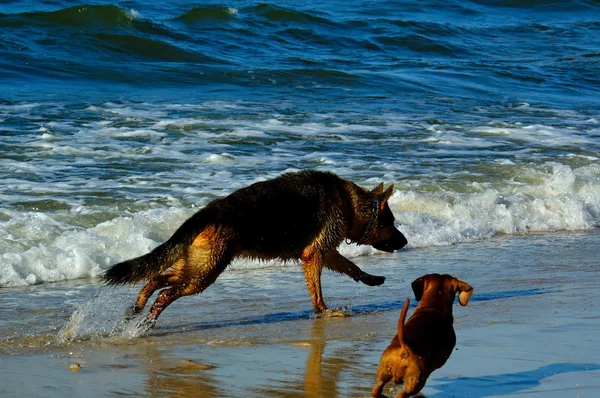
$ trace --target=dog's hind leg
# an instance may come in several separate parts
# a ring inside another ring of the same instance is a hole
[[[151,308],[146,321],[151,328],[162,311],[169,305],[180,297],[201,293],[212,284],[225,269],[230,262],[232,257],[227,248],[227,236],[211,228],[201,232],[189,247],[182,263],[176,264],[163,281],[169,287],[161,291]],[[148,291],[155,287],[148,285]]]
[[[139,293],[135,303],[132,307],[128,307],[125,311],[125,321],[129,320],[141,312],[146,305],[149,299],[154,293],[157,290],[178,284],[181,277],[181,273],[185,263],[183,259],[181,259],[174,264],[173,266],[163,273],[149,280]]]
[[[130,320],[142,311],[146,304],[149,299],[156,290],[169,286],[164,279],[159,277],[152,280],[147,283],[140,291],[134,305],[126,308],[124,315],[125,321],[129,321]]]
[[[140,291],[134,305],[126,309],[125,314],[125,319],[128,320],[132,318],[138,314],[143,310],[149,299],[153,294],[157,290],[162,289],[173,284],[174,282],[174,276],[171,272],[167,274],[159,275],[148,282]]]
[[[336,272],[348,275],[357,282],[361,282],[369,286],[377,286],[383,284],[385,280],[385,277],[372,275],[367,273],[362,270],[355,264],[343,256],[335,250],[334,250],[327,253],[324,258],[324,266],[329,269]]]
[[[396,398],[406,398],[411,397],[419,393],[424,387],[426,382],[429,375],[427,374],[421,374],[421,370],[416,367],[411,369],[407,369],[403,382],[403,390],[397,394]]]
[[[373,387],[372,392],[372,397],[377,398],[382,398],[386,396],[382,394],[382,392],[384,387],[386,383],[388,383],[392,378],[389,372],[380,370],[377,375],[377,381],[375,386]]]
[[[149,323],[153,326],[161,312],[169,305],[180,297],[200,293],[200,287],[188,283],[187,285],[167,288],[162,290],[155,301],[150,310],[150,312],[146,320]]]
[[[162,290],[152,306],[149,314],[146,320],[152,327],[161,313],[165,308],[179,298],[200,293],[210,286],[222,272],[230,262],[230,258],[226,260],[222,260],[209,272],[201,277],[192,279],[189,282],[167,288]]]
[[[139,313],[145,306],[150,297],[152,296],[155,291],[169,286],[167,279],[163,276],[159,276],[149,282],[143,287],[139,293],[132,311]]]

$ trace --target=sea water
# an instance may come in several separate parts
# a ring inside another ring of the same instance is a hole
[[[396,186],[389,204],[411,248],[452,245],[501,235],[590,230],[600,225],[600,27],[598,2],[427,1],[367,2],[250,2],[225,3],[102,1],[84,3],[11,1],[0,6],[0,287],[22,286],[100,276],[113,263],[144,254],[166,240],[185,219],[213,200],[242,187],[292,171],[311,169],[332,171],[369,189],[382,182]],[[374,255],[374,249],[343,245],[340,251],[350,257]],[[237,260],[232,269],[249,269],[287,265]]]

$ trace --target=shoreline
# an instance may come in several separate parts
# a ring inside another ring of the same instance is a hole
[[[121,395],[152,396],[369,397],[380,355],[393,336],[400,309],[407,295],[411,297],[410,315],[415,305],[409,285],[414,278],[430,272],[448,272],[474,285],[475,291],[467,307],[454,306],[457,345],[447,364],[432,374],[422,392],[427,397],[467,396],[472,397],[515,396],[526,393],[535,397],[594,397],[600,390],[600,347],[597,342],[600,277],[595,259],[600,258],[599,232],[548,234],[494,239],[446,247],[409,250],[392,255],[362,256],[353,260],[367,272],[388,276],[382,288],[365,287],[337,274],[324,273],[323,292],[330,307],[347,309],[351,317],[319,319],[312,315],[300,267],[225,272],[212,289],[187,300],[182,299],[162,315],[156,327],[143,337],[125,338],[120,334],[122,309],[136,296],[136,287],[112,289],[84,281],[6,290],[1,293],[5,307],[0,325],[4,338],[0,340],[0,394],[4,396],[35,396],[55,398],[63,395],[98,397]],[[76,330],[79,334],[75,341],[60,341],[57,337],[66,324],[73,323],[74,310],[84,315]],[[76,372],[68,369],[73,363],[81,366]]]

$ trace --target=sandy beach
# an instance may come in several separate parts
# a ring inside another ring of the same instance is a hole
[[[228,271],[202,295],[179,300],[162,315],[155,329],[139,337],[122,324],[122,311],[135,298],[136,288],[107,288],[92,280],[0,290],[3,305],[0,323],[0,395],[8,397],[123,396],[221,397],[226,396],[279,397],[369,397],[380,355],[394,334],[399,310],[405,298],[412,295],[409,282],[428,272],[447,272],[467,281],[476,288],[468,307],[455,306],[456,349],[446,365],[433,373],[422,393],[427,397],[589,397],[595,397],[600,391],[599,299],[600,277],[596,259],[600,257],[599,234],[595,232],[510,237],[445,247],[405,250],[395,254],[354,258],[364,270],[389,277],[379,289],[358,285],[342,275],[324,274],[324,295],[330,307],[343,308],[351,315],[343,318],[316,319],[312,314],[299,266],[248,271]],[[399,389],[385,390],[392,397]]]

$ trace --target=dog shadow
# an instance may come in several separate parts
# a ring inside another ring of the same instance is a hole
[[[470,299],[470,303],[512,298],[519,297],[526,297],[554,293],[554,291],[549,289],[527,289],[504,291],[481,293],[476,292]],[[371,312],[385,311],[400,310],[403,306],[405,302],[405,299],[401,300],[389,301],[384,302],[353,306],[352,309],[352,314],[373,313]],[[410,307],[416,307],[418,303],[414,300],[411,300]]]
[[[172,325],[161,325],[152,330],[152,334],[156,336],[170,334],[183,333],[236,326],[242,326],[277,323],[282,322],[303,320],[316,318],[313,310],[302,310],[300,311],[280,312],[232,320]],[[524,289],[517,290],[483,293],[472,296],[470,302],[480,302],[494,300],[541,295],[555,292],[548,289]],[[400,310],[403,306],[406,300],[395,300],[393,301],[388,301],[354,306],[342,309],[349,316],[366,314],[384,311],[389,311]],[[418,303],[413,300],[409,307],[415,307]]]
[[[221,321],[170,325],[160,325],[152,330],[152,335],[157,336],[191,332],[231,327],[242,326],[266,324],[310,319],[315,317],[313,310],[305,310],[303,311],[296,311],[272,313],[259,316],[230,320]]]
[[[465,396],[476,398],[517,394],[541,385],[541,381],[546,378],[565,373],[591,371],[600,370],[600,365],[593,364],[554,363],[554,364],[546,365],[534,370],[514,373],[510,373],[477,377],[446,378],[434,379],[437,381],[447,382],[449,383],[430,386],[439,391],[433,394],[428,394],[427,398],[454,396]]]

